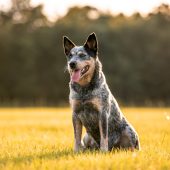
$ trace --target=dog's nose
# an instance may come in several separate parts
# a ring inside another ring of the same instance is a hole
[[[70,62],[69,64],[71,69],[75,69],[76,67],[76,62]]]

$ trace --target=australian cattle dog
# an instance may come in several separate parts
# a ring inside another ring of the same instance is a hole
[[[131,124],[127,121],[125,117],[122,113],[114,97],[110,91],[106,82],[105,77],[102,71],[102,66],[99,60],[98,55],[98,44],[97,39],[95,33],[91,33],[83,46],[76,46],[68,37],[64,36],[64,51],[67,58],[67,67],[70,74],[70,81],[69,85],[70,89],[70,94],[69,98],[73,113],[72,118],[74,130],[74,136],[75,140],[74,147],[74,151],[77,152],[86,148],[93,149],[99,149],[102,151],[109,151],[115,148],[131,149],[132,150],[136,149],[140,150],[140,145],[138,136]],[[81,142],[82,133],[82,129],[83,125],[86,128],[86,134]]]

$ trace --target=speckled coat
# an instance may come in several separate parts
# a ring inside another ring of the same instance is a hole
[[[70,81],[69,85],[70,89],[70,95],[69,97],[73,112],[73,123],[74,129],[75,143],[74,150],[78,151],[85,148],[98,149],[100,148],[102,151],[106,151],[111,150],[115,148],[121,148],[134,150],[135,149],[140,149],[139,139],[136,132],[132,126],[126,119],[122,113],[114,97],[110,91],[106,82],[105,77],[102,71],[102,66],[97,56],[96,52],[94,56],[90,55],[89,50],[84,45],[78,48],[74,48],[74,47],[70,49],[74,54],[79,51],[79,49],[84,50],[89,56],[93,58],[95,62],[93,67],[95,68],[89,83],[83,86],[78,83]],[[87,132],[82,143],[81,140],[82,130],[82,126],[84,126]],[[88,38],[87,42],[92,39],[97,42],[95,34],[93,32]],[[83,59],[87,61],[87,58]]]

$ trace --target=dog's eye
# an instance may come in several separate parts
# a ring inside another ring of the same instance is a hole
[[[72,56],[72,55],[71,52],[68,56],[69,60]]]
[[[81,57],[85,57],[87,55],[83,53],[80,53],[79,56]]]

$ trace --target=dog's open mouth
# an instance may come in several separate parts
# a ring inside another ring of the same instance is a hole
[[[72,72],[71,76],[71,80],[74,82],[79,82],[79,81],[85,74],[85,72],[86,74],[90,67],[88,66],[90,65],[85,65],[87,66],[83,67],[83,69],[79,70],[81,69],[77,69]]]
[[[89,69],[89,65],[86,65],[81,71],[81,78]]]

